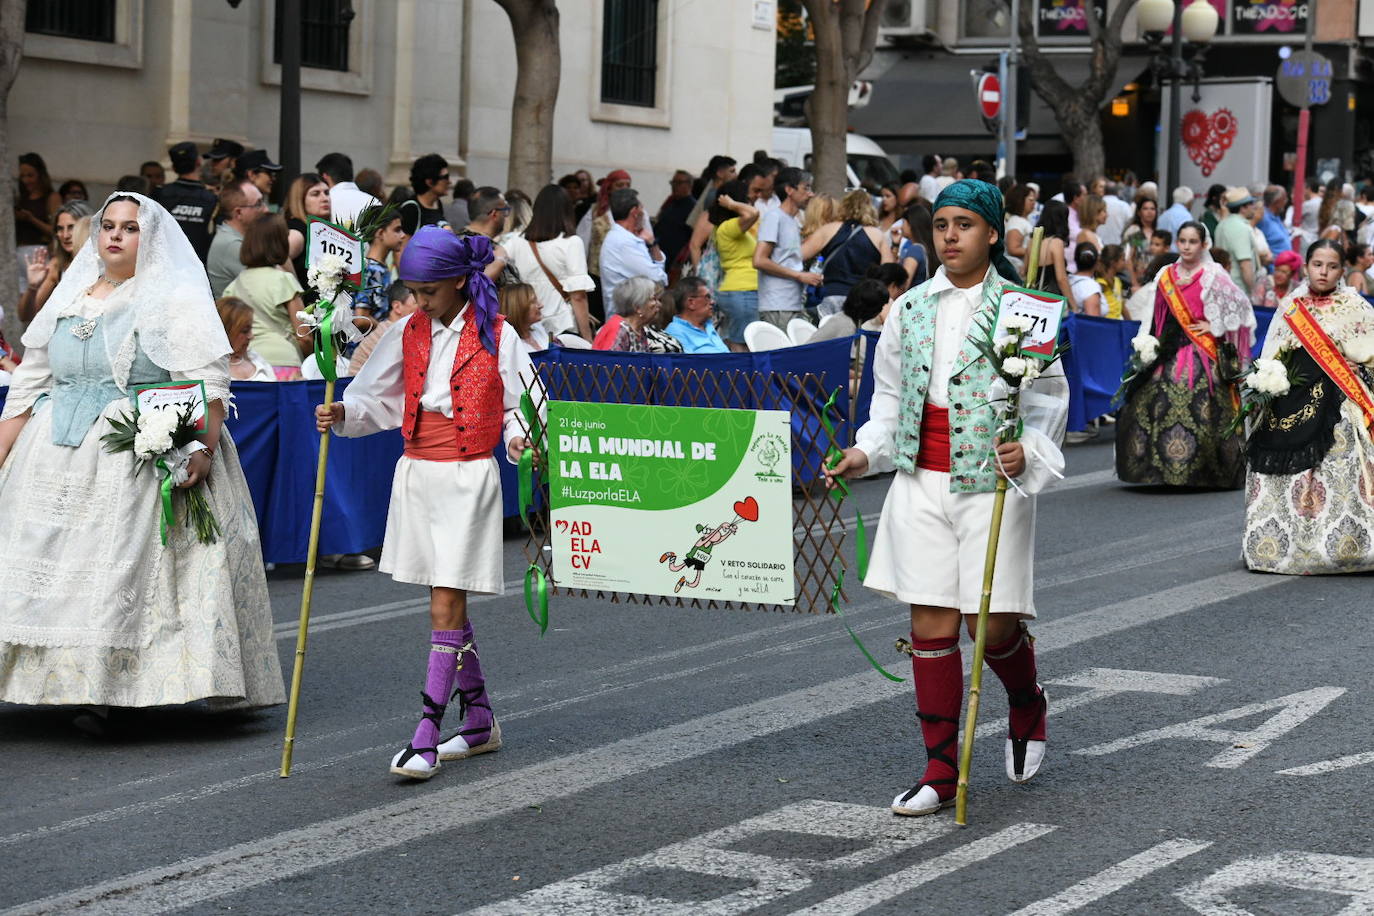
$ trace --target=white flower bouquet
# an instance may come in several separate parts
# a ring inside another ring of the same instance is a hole
[[[1023,346],[1032,326],[1032,319],[1023,315],[1011,314],[1002,319],[1001,328],[1009,333],[999,337],[993,337],[994,327],[990,325],[981,327],[982,334],[973,340],[976,349],[994,368],[999,377],[989,392],[989,403],[993,405],[997,419],[995,435],[998,442],[1011,442],[1019,439],[1023,429],[1020,407],[1020,397],[1025,387],[1041,375],[1042,365],[1048,365],[1060,357],[1067,347],[1061,343],[1057,344],[1051,359],[1043,363],[1038,358],[1023,356]]]
[[[1160,343],[1156,337],[1148,333],[1143,326],[1131,341],[1132,349],[1131,356],[1123,374],[1119,388],[1111,403],[1116,406],[1124,402],[1128,386],[1140,376],[1153,367],[1158,360]]]
[[[346,275],[347,264],[343,257],[335,254],[327,254],[315,260],[310,266],[307,275],[307,282],[318,293],[321,300],[326,301],[332,300],[342,285]]]
[[[1305,385],[1307,381],[1294,371],[1291,364],[1291,349],[1282,349],[1272,358],[1257,358],[1240,378],[1241,392],[1241,405],[1234,419],[1224,434],[1230,436],[1242,429],[1246,418],[1252,414],[1261,419],[1275,399],[1288,394],[1293,388]]]
[[[149,464],[153,465],[159,478],[163,542],[166,540],[166,529],[176,524],[172,493],[189,478],[188,467],[197,433],[197,423],[192,420],[192,408],[188,407],[179,413],[172,410],[155,410],[139,412],[132,416],[111,416],[108,421],[112,430],[101,437],[108,453],[131,452],[135,459],[134,473],[139,473]],[[202,489],[202,483],[182,491],[187,507],[187,517],[202,545],[215,543],[221,531]]]

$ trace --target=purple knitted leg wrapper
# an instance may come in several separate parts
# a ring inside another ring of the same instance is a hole
[[[434,630],[431,634],[431,648],[424,691],[424,716],[416,729],[411,744],[413,748],[436,748],[439,738],[439,722],[442,718],[455,676],[454,660],[463,643],[463,631],[449,630]],[[437,752],[430,749],[420,754],[431,766],[437,762]]]
[[[471,623],[469,621],[461,632],[461,644],[471,647],[460,656],[456,673],[457,687],[464,719],[459,733],[471,748],[486,743],[491,735],[493,717]]]

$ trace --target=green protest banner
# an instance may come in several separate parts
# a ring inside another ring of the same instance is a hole
[[[548,410],[551,537],[554,577],[559,587],[744,602],[792,605],[796,594],[793,570],[790,413],[773,410],[758,411],[550,401]]]

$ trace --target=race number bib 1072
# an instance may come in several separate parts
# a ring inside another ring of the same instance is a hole
[[[361,288],[364,262],[364,247],[362,241],[340,226],[316,217],[311,217],[308,222],[307,266],[316,264],[319,259],[327,255],[335,255],[343,260],[345,267],[343,286],[354,289]]]
[[[135,386],[134,391],[137,412],[141,414],[160,411],[169,411],[181,416],[189,407],[191,420],[196,424],[196,432],[202,433],[207,431],[205,383],[196,379],[162,384]]]
[[[1023,341],[1022,354],[1048,361],[1054,357],[1062,315],[1066,302],[1064,297],[1021,287],[1007,286],[1000,300],[997,322],[993,334],[994,339],[1010,335],[1005,326],[1006,319],[1013,314],[1031,320],[1030,328]]]

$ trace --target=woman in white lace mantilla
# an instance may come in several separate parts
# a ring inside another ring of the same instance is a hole
[[[203,268],[180,228],[159,204],[138,194],[115,193],[93,220],[95,230],[24,337],[25,358],[13,380],[0,424],[0,508],[7,518],[0,535],[0,701],[24,704],[84,704],[132,707],[180,704],[202,699],[262,706],[282,702],[284,694],[252,504],[233,443],[221,425],[229,399],[228,342],[213,304]],[[128,413],[133,386],[189,379],[203,380],[210,403],[210,428],[190,461],[188,486],[200,483],[223,532],[215,544],[202,544],[183,521],[160,539],[156,475],[135,471],[131,453],[108,453],[101,442],[110,417]]]

